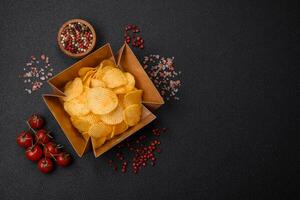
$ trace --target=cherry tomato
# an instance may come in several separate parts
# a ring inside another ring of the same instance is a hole
[[[28,159],[32,161],[36,161],[40,159],[42,157],[43,153],[42,149],[39,145],[35,145],[37,146],[30,147],[26,150],[25,154],[27,158]]]
[[[51,159],[44,157],[45,158],[40,159],[38,163],[38,169],[43,173],[49,173],[53,170],[54,164],[53,166],[53,161]]]
[[[57,157],[56,155],[56,161],[57,165],[65,167],[69,165],[70,164],[72,159],[70,154],[63,152],[64,153],[60,153]]]
[[[39,129],[43,127],[44,123],[44,119],[40,116],[36,114],[34,114],[30,116],[28,120],[28,122],[31,128],[35,129]]]
[[[45,157],[50,158],[51,158],[59,153],[60,153],[60,151],[56,144],[54,142],[51,142],[47,143],[44,147],[44,153]]]
[[[23,131],[23,132],[20,133],[17,138],[17,143],[20,147],[25,148],[27,148],[33,145],[33,139],[32,135],[28,132]]]
[[[40,144],[48,144],[46,143],[50,142],[50,138],[48,134],[47,134],[45,129],[40,129],[40,130],[36,132],[36,141]]]

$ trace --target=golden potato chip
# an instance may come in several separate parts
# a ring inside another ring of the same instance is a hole
[[[83,82],[83,85],[87,87],[90,87],[91,80],[92,78],[92,74],[91,74],[87,77],[86,78]]]
[[[117,94],[125,94],[133,90],[134,90],[135,86],[135,81],[134,77],[129,73],[128,72],[124,73],[124,74],[127,80],[127,84],[125,85],[114,88],[113,87],[113,91]]]
[[[95,73],[94,71],[89,71],[87,72],[86,73],[83,77],[81,77],[82,82],[84,82],[87,78]]]
[[[124,74],[127,80],[127,85],[125,86],[127,91],[128,92],[134,89],[135,85],[135,79],[133,75],[127,72],[125,73]]]
[[[106,72],[110,70],[116,68],[113,66],[107,65],[109,66],[106,66],[102,68],[98,68],[94,75],[93,74],[93,78],[95,78],[101,80],[102,80],[103,77]]]
[[[101,115],[106,114],[112,111],[117,107],[118,103],[118,99],[115,93],[108,89],[100,87],[95,87],[97,88],[92,88],[88,90],[87,95],[87,100],[88,106],[93,113],[95,114],[99,114]]]
[[[90,85],[92,88],[97,87],[106,87],[105,83],[102,81],[101,80],[92,78],[91,81]]]
[[[68,82],[65,86],[64,90],[64,94],[67,96],[62,98],[64,101],[68,101],[74,98],[75,98],[80,95],[83,91],[83,86],[82,82],[80,78],[76,78],[72,81]]]
[[[113,69],[106,71],[103,76],[102,79],[105,83],[108,88],[114,88],[127,84],[127,80],[125,76],[121,70],[117,68],[113,68]]]
[[[115,135],[114,132],[115,127],[113,125],[112,130],[112,132],[106,136],[106,140],[111,140],[114,136]]]
[[[65,104],[63,105],[66,112],[71,116],[84,115],[90,112],[89,111],[89,110],[87,106],[85,105],[87,104],[83,104],[79,102],[77,101],[79,100],[73,99],[71,101],[67,101],[63,103]]]
[[[121,123],[114,125],[113,126],[111,134],[107,135],[106,139],[109,140],[113,138],[115,136],[119,135],[123,133],[128,129],[128,125],[123,121]]]
[[[99,138],[95,139],[97,138],[92,138],[92,140],[93,148],[96,149],[100,147],[105,143],[106,139],[105,137],[101,137]]]
[[[113,88],[113,92],[117,94],[126,94],[127,92],[126,86],[119,86],[121,87]]]
[[[92,67],[85,67],[81,68],[78,72],[78,75],[81,77],[83,77],[87,72],[91,71],[95,71],[96,69]]]
[[[90,87],[86,86],[84,86],[84,91],[88,92],[86,91],[90,90]]]
[[[142,106],[139,104],[134,104],[129,106],[124,110],[123,115],[124,120],[129,126],[133,126],[137,124],[140,120],[142,112]]]
[[[91,126],[88,131],[88,134],[92,137],[96,138],[105,137],[112,132],[112,127],[102,122],[98,122],[98,123],[91,125]]]
[[[115,109],[111,112],[107,113],[109,114],[100,115],[102,121],[107,124],[112,125],[118,124],[123,121],[123,110],[122,106],[118,105],[116,109]]]
[[[114,125],[114,130],[113,128],[114,135],[118,135],[124,132],[128,129],[128,125],[123,121],[121,123]]]
[[[91,125],[101,122],[101,119],[99,115],[96,115],[90,112],[89,114],[81,116],[71,116],[71,121],[75,128],[77,128],[82,134],[87,133]]]
[[[115,136],[119,135],[123,133],[128,129],[128,125],[123,121],[121,123],[114,125],[113,125],[111,134],[108,134],[106,137],[107,140],[109,140],[113,138]]]
[[[132,91],[128,93],[124,96],[124,100],[123,102],[125,107],[127,107],[134,104],[141,104],[142,100],[142,95],[143,91],[141,90],[136,90]]]
[[[97,115],[91,112],[86,115],[82,116],[78,116],[78,118],[88,121],[91,125],[97,123],[101,121],[101,119],[100,115]]]
[[[87,92],[85,91],[80,94],[80,95],[73,99],[69,101],[65,101],[64,104],[64,108],[67,113],[71,116],[85,115],[89,113],[90,111],[90,110],[87,104]]]
[[[90,85],[91,80],[95,72],[96,71],[88,71],[84,76],[82,79],[83,85],[84,86],[89,87]]]
[[[81,119],[75,116],[73,116],[70,118],[73,125],[77,130],[78,128],[78,131],[82,133],[87,132],[88,132],[89,129],[91,125],[89,122],[83,119]]]
[[[110,59],[106,59],[102,61],[99,66],[101,67],[99,68],[102,68],[106,66],[111,66],[115,67],[115,63],[111,60]]]

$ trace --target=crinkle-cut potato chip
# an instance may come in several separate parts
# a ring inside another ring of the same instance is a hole
[[[123,115],[124,120],[129,126],[133,126],[135,125],[140,121],[142,112],[142,106],[139,104],[134,104],[129,106],[124,110]]]
[[[98,122],[98,123],[91,125],[88,131],[88,133],[91,137],[96,138],[105,137],[112,132],[112,126],[110,126],[102,122]]]
[[[127,84],[127,80],[125,76],[121,70],[117,68],[115,68],[110,70],[106,72],[105,72],[102,78],[102,79],[105,83],[108,88],[115,88],[120,86],[125,85]]]
[[[124,132],[128,129],[128,125],[123,121],[121,123],[114,125],[114,130],[113,128],[114,135],[118,135]]]
[[[114,136],[115,135],[114,132],[114,125],[112,128],[112,132],[106,136],[106,140],[111,140]]]
[[[135,86],[134,88],[135,84],[135,80],[133,76],[132,74],[131,76],[131,74],[127,72],[125,73],[124,74],[127,80],[127,84],[122,86],[116,87],[118,88],[113,88],[113,91],[117,94],[125,94],[133,90],[134,90]]]
[[[99,116],[101,116],[101,120],[105,123],[110,125],[114,125],[122,122],[123,120],[123,110],[122,106],[118,105],[117,108],[107,114],[101,115]]]
[[[113,92],[117,94],[126,94],[127,93],[126,86],[119,86],[121,87],[113,88]]]
[[[79,72],[78,70],[78,74],[81,78],[82,77],[88,72],[91,71],[95,71],[96,69],[97,68],[89,67],[82,67],[84,68],[80,68]]]
[[[82,116],[78,116],[78,118],[82,119],[89,122],[91,125],[94,124],[99,123],[97,122],[101,122],[101,118],[100,115],[97,115],[91,112],[86,115]]]
[[[69,101],[65,101],[63,105],[66,112],[71,116],[85,115],[86,114],[90,112],[89,108],[86,105],[86,104],[80,102],[76,99],[77,98],[73,99]]]
[[[78,96],[83,92],[83,86],[82,81],[81,79],[77,77],[78,78],[76,78],[72,81],[68,82],[65,86],[64,91],[64,95],[65,93],[66,97],[63,97],[64,102],[65,101],[69,101]]]
[[[124,74],[127,80],[127,85],[125,86],[127,91],[128,92],[134,89],[135,85],[135,79],[133,75],[127,72],[125,73]]]
[[[110,59],[106,59],[104,60],[100,63],[99,68],[102,68],[106,66],[111,66],[115,67],[115,63],[111,60]]]
[[[112,66],[108,65],[110,66],[106,66],[102,68],[98,68],[93,77],[94,78],[101,80],[102,80],[103,77],[106,72],[117,67]]]
[[[116,108],[118,104],[118,100],[117,95],[110,90],[105,88],[99,87],[95,87],[97,88],[92,88],[87,91],[87,100],[88,106],[93,113],[101,115],[106,114],[112,111]]]
[[[64,108],[67,113],[71,116],[77,116],[89,114],[90,110],[87,104],[87,91],[83,91],[80,95],[73,99],[69,101],[65,101],[64,104]]]
[[[90,74],[90,75],[86,77],[87,78],[83,81],[83,85],[87,87],[89,87],[91,82],[92,76],[94,74]]]
[[[97,138],[92,138],[93,148],[96,149],[100,147],[105,143],[106,139],[106,137],[101,137],[99,138],[95,139]]]
[[[93,71],[88,71],[84,76],[82,79],[83,85],[89,87],[90,85],[91,80],[93,75],[94,75],[95,72]]]
[[[142,100],[142,96],[143,92],[142,90],[136,90],[132,91],[128,93],[124,96],[124,100],[123,102],[125,107],[127,107],[134,104],[141,104]]]
[[[109,140],[113,138],[115,136],[119,135],[123,133],[128,129],[128,125],[123,121],[121,123],[114,125],[113,126],[111,134],[107,135],[106,139]]]
[[[88,133],[88,131],[91,126],[91,125],[96,124],[102,121],[99,115],[96,115],[90,112],[89,114],[82,116],[71,116],[71,121],[75,128],[77,128],[82,134],[87,133]]]
[[[83,82],[89,77],[95,73],[95,71],[89,71],[81,78]]]
[[[88,132],[89,129],[91,125],[89,122],[83,119],[76,116],[73,116],[70,118],[73,125],[77,130],[78,128],[78,131],[82,133],[87,132]]]
[[[90,84],[90,85],[92,88],[97,87],[106,87],[105,83],[102,81],[101,80],[92,78]]]

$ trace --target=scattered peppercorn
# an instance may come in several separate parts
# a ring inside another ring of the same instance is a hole
[[[139,30],[138,26],[131,24],[129,24],[125,26],[124,41],[125,42],[128,44],[130,44],[132,41],[132,46],[137,48],[144,49],[144,40],[141,36],[137,36],[138,33],[140,33],[140,28]]]
[[[116,172],[120,166],[121,173],[125,173],[128,171],[127,168],[128,166],[132,167],[130,171],[136,174],[142,169],[148,165],[155,166],[157,159],[157,155],[161,153],[161,149],[158,147],[161,143],[158,138],[162,132],[166,132],[167,128],[154,128],[151,130],[152,136],[148,137],[147,135],[142,135],[136,138],[128,138],[123,142],[117,146],[118,150],[114,154],[115,159],[108,159],[108,163]],[[126,159],[125,154],[130,154]],[[153,136],[155,137],[153,140]]]

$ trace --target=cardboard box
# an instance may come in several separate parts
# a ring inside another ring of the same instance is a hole
[[[95,157],[99,157],[99,156],[113,147],[148,124],[156,118],[152,112],[164,103],[163,99],[146,73],[136,57],[128,45],[124,44],[118,52],[115,60],[115,57],[109,44],[107,44],[87,56],[66,69],[59,73],[48,81],[53,90],[53,94],[47,94],[43,95],[44,101],[55,118],[77,154],[80,157],[92,147]],[[136,87],[143,90],[143,110],[141,120],[138,124],[130,128],[125,132],[118,136],[113,138],[97,149],[93,148],[93,139],[89,138],[84,138],[73,126],[70,120],[70,116],[65,111],[59,99],[61,97],[65,96],[62,89],[67,82],[75,78],[79,69],[83,67],[96,67],[103,59],[110,59],[117,64],[117,66],[123,70],[129,72],[134,75],[136,82]]]

